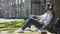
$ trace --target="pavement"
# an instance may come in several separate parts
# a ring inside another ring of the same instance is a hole
[[[0,23],[2,23],[14,21],[22,21],[24,19],[6,19],[0,18]]]
[[[24,31],[24,33],[15,33],[17,32],[10,33],[7,31],[3,31],[1,32],[0,33],[1,34],[41,34],[38,32],[34,32],[28,31]],[[52,34],[48,32],[47,32],[47,34]]]

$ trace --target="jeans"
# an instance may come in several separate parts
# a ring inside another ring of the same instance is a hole
[[[30,27],[32,23],[36,28],[38,28],[39,29],[44,25],[37,22],[37,21],[31,18],[29,18],[25,25],[22,26],[23,31],[26,27]]]

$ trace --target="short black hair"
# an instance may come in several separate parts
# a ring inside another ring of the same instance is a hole
[[[50,7],[50,4],[48,4],[46,5]]]

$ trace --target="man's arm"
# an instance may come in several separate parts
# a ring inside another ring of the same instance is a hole
[[[46,15],[48,16],[44,19],[43,18],[44,25],[45,25],[49,24],[53,17],[53,15],[51,13],[50,15]]]
[[[44,19],[40,20],[39,21],[40,24],[44,24],[45,25],[49,24],[53,17],[53,15],[51,14],[47,15],[46,16]],[[43,17],[44,17],[44,16],[43,15]]]
[[[36,20],[38,23],[43,24],[44,24],[44,23],[43,19],[41,22],[40,18],[41,19],[43,15],[37,16],[39,15],[32,15],[32,19],[33,17],[35,21]]]
[[[41,24],[44,24],[44,21],[39,21],[41,20],[36,19],[37,22]]]

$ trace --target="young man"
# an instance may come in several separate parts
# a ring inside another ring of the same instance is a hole
[[[27,27],[31,26],[31,24],[32,24],[39,29],[42,29],[40,28],[48,24],[50,24],[48,23],[52,20],[53,16],[51,9],[52,9],[52,5],[48,3],[46,3],[45,7],[45,11],[46,11],[43,15],[39,16],[34,15],[27,20],[26,24],[22,26],[19,30],[15,31],[16,32],[23,32],[23,30]]]

